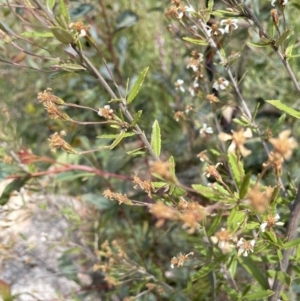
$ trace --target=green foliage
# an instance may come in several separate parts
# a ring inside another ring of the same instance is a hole
[[[298,249],[295,258],[299,258],[300,239],[291,233],[299,218],[293,212],[299,198],[295,183],[299,181],[299,132],[297,104],[300,88],[297,84],[300,74],[299,61],[292,59],[299,56],[298,41],[299,24],[295,1],[283,4],[276,0],[278,20],[270,13],[271,3],[236,1],[192,1],[189,5],[153,1],[82,1],[48,0],[37,8],[38,1],[11,2],[11,7],[2,6],[1,42],[3,70],[0,90],[2,94],[0,128],[0,180],[15,179],[1,191],[0,204],[6,208],[12,195],[24,187],[29,190],[54,192],[43,181],[53,181],[57,193],[66,193],[83,200],[87,209],[92,208],[88,236],[93,238],[82,248],[95,255],[86,259],[87,273],[103,273],[108,295],[118,295],[121,301],[132,297],[141,300],[284,300],[298,294],[300,272],[288,251]],[[81,259],[74,259],[82,249],[70,247],[59,260],[60,271],[78,283],[77,270]],[[62,208],[61,213],[79,231],[83,222],[74,208]],[[9,287],[0,278],[0,293],[5,301],[12,299]],[[271,286],[268,277],[284,286]],[[282,266],[287,261],[291,268]]]

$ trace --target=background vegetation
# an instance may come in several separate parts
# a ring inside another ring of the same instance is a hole
[[[279,20],[269,13],[272,8],[271,1],[244,1],[269,35],[269,39],[261,33],[253,20],[246,15],[241,1],[209,1],[211,9],[202,1],[178,2],[146,0],[94,1],[25,1],[1,1],[0,110],[0,179],[16,179],[1,197],[1,204],[5,205],[11,192],[22,187],[36,193],[71,195],[81,201],[90,211],[89,228],[84,230],[95,256],[77,259],[89,263],[90,273],[101,273],[104,278],[101,288],[107,301],[115,293],[122,300],[265,300],[272,297],[273,280],[279,278],[286,288],[281,300],[296,300],[299,287],[297,261],[300,255],[297,238],[290,245],[285,233],[291,216],[290,205],[296,197],[299,172],[300,154],[296,144],[300,136],[299,115],[281,104],[297,110],[299,103],[299,91],[282,63],[288,62],[296,79],[300,78],[299,57],[299,1],[275,1]],[[127,107],[133,116],[142,111],[138,124],[162,161],[172,164],[163,166],[165,173],[158,169],[140,137],[140,133],[122,139],[116,147],[107,148],[124,128],[129,132],[138,132],[120,121],[125,114],[119,112],[119,105],[135,87],[133,83],[144,78],[139,74],[149,67],[137,96]],[[295,143],[283,164],[281,175],[272,167],[266,170],[263,165],[269,158],[264,146],[271,150],[274,145],[267,139],[276,137],[286,129],[290,129]],[[257,246],[248,258],[239,257],[237,245],[227,254],[210,240],[222,227],[238,237],[255,238]],[[241,129],[251,128],[253,135],[245,145],[253,152],[244,158],[239,151],[230,159],[226,153],[231,142],[220,141],[220,132],[232,133]],[[49,87],[53,94],[72,106],[58,107],[73,120],[51,119],[37,95]],[[195,228],[191,220],[176,219],[173,211],[167,217],[168,208],[180,210],[179,205],[184,201],[210,208],[206,217],[198,220]],[[264,193],[269,185],[274,188],[270,206],[261,212],[250,209],[243,202],[259,182]],[[220,21],[238,19],[238,27],[230,26],[228,33],[211,35],[227,64],[222,63],[207,34],[208,27],[202,31],[198,21],[220,26]],[[63,131],[68,134],[64,137],[73,151],[58,150],[52,153],[49,144],[50,135]],[[277,272],[285,249],[297,247],[298,251],[293,258],[293,271],[282,271],[281,279]],[[267,216],[278,212],[284,225],[265,234],[260,232],[259,227]],[[89,59],[119,98],[111,102],[112,98],[78,53],[83,53]],[[112,127],[110,123],[98,114],[108,103],[120,120],[118,126]],[[189,67],[192,50],[203,55],[198,75]],[[74,223],[74,229],[81,231],[81,222],[75,210],[71,208],[61,213]],[[249,117],[227,72],[229,67],[253,118]],[[125,195],[133,202],[133,207],[120,203],[120,197],[102,193],[106,190]],[[217,168],[223,179],[206,176],[208,166],[215,166],[219,162],[224,163]],[[212,90],[213,85],[220,77],[230,81],[227,89]],[[89,27],[82,36],[69,24],[79,22]],[[145,187],[146,183],[132,182],[136,175],[143,181],[152,180],[151,194]],[[220,101],[211,104],[206,97],[214,91]],[[280,100],[279,110],[266,100]],[[155,214],[152,204],[165,204]],[[208,158],[201,162],[199,154],[204,151]],[[179,79],[183,80],[184,93],[177,84]],[[185,10],[191,6],[196,10],[189,15]],[[277,54],[277,50],[286,56],[282,62]],[[213,193],[212,182],[217,185],[218,193]],[[75,40],[65,43],[69,37],[66,32]],[[52,28],[62,28],[64,32],[57,32]],[[103,122],[103,124],[86,124],[86,122]],[[208,64],[210,53],[214,59]],[[170,11],[171,5],[177,14]]]

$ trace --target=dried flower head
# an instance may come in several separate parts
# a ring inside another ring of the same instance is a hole
[[[279,153],[275,152],[271,151],[273,152],[270,152],[268,160],[265,164],[264,162],[263,165],[264,168],[273,167],[275,172],[276,176],[281,176],[282,172],[282,165],[284,161],[284,158]]]
[[[150,170],[151,173],[157,174],[164,179],[170,182],[175,183],[176,181],[176,179],[171,171],[171,170],[173,166],[170,162],[156,161],[151,163]]]
[[[250,128],[247,128],[246,131],[242,128],[239,132],[232,131],[232,135],[223,132],[218,135],[218,137],[221,141],[225,141],[232,140],[232,141],[228,149],[229,154],[238,150],[243,157],[245,157],[251,154],[251,151],[247,149],[244,145],[245,141],[246,143],[246,138],[248,138],[252,137],[252,132]]]
[[[151,181],[149,180],[143,181],[138,177],[135,174],[134,178],[133,183],[135,183],[134,189],[137,189],[138,186],[144,191],[147,193],[150,198],[152,198],[152,196],[151,192],[154,191],[154,187]]]
[[[180,120],[184,120],[185,119],[185,115],[183,111],[178,111],[174,113],[174,118],[178,123]]]
[[[222,182],[222,178],[218,171],[217,172],[217,167],[223,163],[221,163],[220,162],[215,165],[208,165],[204,173],[204,175],[205,175],[209,178],[211,176],[213,176],[217,181]]]
[[[109,120],[114,118],[113,108],[112,110],[110,107],[110,105],[106,105],[102,108],[99,108],[98,115],[104,118]]]
[[[152,206],[150,211],[158,220],[156,224],[156,227],[158,227],[162,226],[165,222],[165,220],[168,220],[175,221],[179,219],[179,213],[176,209],[166,205],[160,201]]]
[[[66,102],[60,98],[56,96],[51,93],[52,89],[51,88],[47,88],[44,92],[40,92],[37,97],[40,102],[44,103],[44,106],[47,103],[52,103],[56,105],[62,105]]]
[[[67,114],[60,110],[58,106],[55,103],[51,102],[46,102],[45,101],[44,106],[47,111],[48,115],[50,119],[59,119],[67,121],[71,120],[71,119]]]
[[[201,151],[197,156],[200,160],[202,162],[206,162],[204,161],[208,162],[209,160],[208,156],[206,154],[207,150],[203,150],[205,151]]]
[[[171,260],[171,268],[174,268],[174,266],[180,267],[183,266],[184,262],[187,261],[189,256],[193,256],[194,254],[194,252],[189,252],[191,253],[185,254],[180,253],[177,257],[173,257]]]
[[[224,228],[220,228],[222,229],[216,233],[214,237],[213,235],[210,239],[214,244],[218,244],[219,249],[220,248],[223,253],[227,253],[231,251],[234,246],[232,243],[232,242],[236,242],[237,239],[235,235],[234,235]]]
[[[298,145],[296,141],[293,137],[289,137],[291,134],[291,130],[288,129],[280,133],[278,138],[273,138],[269,139],[269,142],[273,145],[274,149],[274,152],[279,154],[286,160],[291,158],[293,151]]]
[[[217,98],[215,95],[216,94],[208,94],[206,97],[207,100],[211,103],[215,103],[219,102],[218,96]]]
[[[272,9],[270,12],[274,25],[277,27],[279,26],[279,19],[277,9]]]
[[[115,193],[110,190],[111,189],[107,189],[103,191],[103,195],[108,199],[110,200],[114,200],[118,201],[119,205],[121,205],[123,203],[127,205],[132,205],[132,201],[129,199],[128,198],[126,194]]]
[[[84,25],[82,21],[78,21],[74,23],[70,23],[69,28],[71,28],[75,30],[75,31],[79,33],[79,34],[78,38],[83,37],[88,35],[89,36],[90,25]]]
[[[183,227],[184,229],[189,228],[188,233],[192,234],[193,233],[199,228],[199,223],[203,221],[206,217],[206,213],[205,208],[196,202],[189,202],[187,207],[185,211],[180,215],[180,219],[183,223]]]
[[[49,139],[48,139],[51,149],[52,152],[56,152],[56,150],[60,148],[60,149],[64,150],[69,153],[76,153],[71,146],[71,145],[64,140],[63,137],[66,136],[66,132],[64,131],[62,131],[58,134],[57,132],[51,135]]]
[[[250,204],[253,209],[258,212],[261,213],[265,212],[269,207],[272,195],[274,189],[271,187],[267,187],[265,191],[262,191],[259,185],[257,183],[251,190],[247,195],[246,198],[246,204]]]
[[[239,238],[241,239],[237,242],[238,252],[238,256],[242,255],[242,253],[244,257],[247,257],[249,253],[249,252],[253,252],[254,247],[255,243],[255,240],[247,241],[242,238]]]

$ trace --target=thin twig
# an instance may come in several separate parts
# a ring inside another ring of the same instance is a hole
[[[79,54],[82,60],[83,60],[90,70],[95,76],[103,87],[108,93],[112,99],[118,99],[117,95],[115,94],[109,85],[97,69],[89,59],[73,44],[72,46],[75,51]],[[136,126],[135,124],[134,128],[148,150],[150,154],[154,160],[159,161],[159,157],[155,154],[149,142],[144,133],[137,124]],[[121,109],[123,113],[128,119],[130,122],[134,120],[131,114],[128,110],[125,104],[125,99],[122,99],[122,102],[119,104]]]

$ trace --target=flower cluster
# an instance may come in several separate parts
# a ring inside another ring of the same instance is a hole
[[[193,256],[194,254],[194,252],[189,252],[191,253],[185,254],[180,253],[177,257],[174,256],[171,260],[171,267],[173,270],[174,266],[180,267],[183,266],[184,262],[187,261],[189,256]]]
[[[114,117],[113,109],[110,108],[110,105],[106,105],[102,108],[99,108],[98,115],[106,119],[113,119]]]
[[[138,186],[144,191],[147,193],[150,198],[152,198],[152,193],[150,192],[154,191],[154,187],[151,181],[149,180],[143,181],[138,177],[135,174],[134,178],[133,183],[135,183],[134,189],[137,189]]]
[[[214,244],[218,244],[218,246],[221,250],[223,253],[227,253],[231,251],[234,246],[235,245],[231,243],[234,242],[236,243],[237,239],[237,237],[224,228],[220,228],[222,229],[216,233],[214,237],[213,235],[210,239]]]
[[[150,211],[158,220],[156,224],[157,227],[163,226],[166,220],[175,221],[182,221],[184,229],[188,229],[188,233],[194,233],[199,227],[199,223],[203,221],[207,214],[204,207],[196,202],[188,202],[182,199],[178,204],[177,209],[172,207],[168,206],[161,202],[159,202],[153,205],[152,206]]]
[[[74,23],[70,23],[69,26],[69,28],[74,29],[78,34],[79,32],[78,38],[84,37],[89,35],[89,32],[88,32],[90,28],[90,25],[85,25],[81,22],[83,21],[78,21]]]
[[[278,138],[270,138],[269,141],[272,145],[274,149],[273,150],[270,154],[267,162],[262,165],[267,168],[269,167],[273,167],[277,176],[280,176],[282,172],[282,165],[285,159],[287,160],[291,158],[293,151],[298,145],[296,141],[293,137],[290,137],[292,131],[288,129],[280,133]]]
[[[251,151],[247,149],[244,145],[245,141],[246,143],[246,138],[251,138],[252,136],[252,132],[250,128],[248,128],[245,130],[242,128],[239,132],[232,131],[232,135],[223,132],[218,135],[218,137],[221,141],[225,141],[232,140],[232,141],[228,149],[229,154],[230,153],[237,152],[237,151],[244,157],[245,157],[251,154]]]
[[[71,118],[58,107],[59,106],[63,105],[65,102],[60,98],[56,96],[51,93],[52,89],[51,88],[47,88],[44,92],[40,92],[37,97],[40,102],[43,103],[44,108],[47,110],[48,115],[50,119],[57,119],[66,120],[67,122]]]
[[[49,139],[48,139],[51,149],[52,152],[56,152],[56,150],[60,148],[60,149],[64,150],[69,153],[75,153],[75,152],[69,143],[68,143],[62,138],[67,135],[65,131],[62,131],[58,134],[57,132],[51,135]]]
[[[132,205],[132,201],[129,199],[128,198],[126,194],[115,193],[110,190],[111,189],[107,189],[105,190],[104,190],[103,194],[106,198],[110,200],[114,200],[118,201],[120,205],[124,203],[124,204],[128,205]]]

